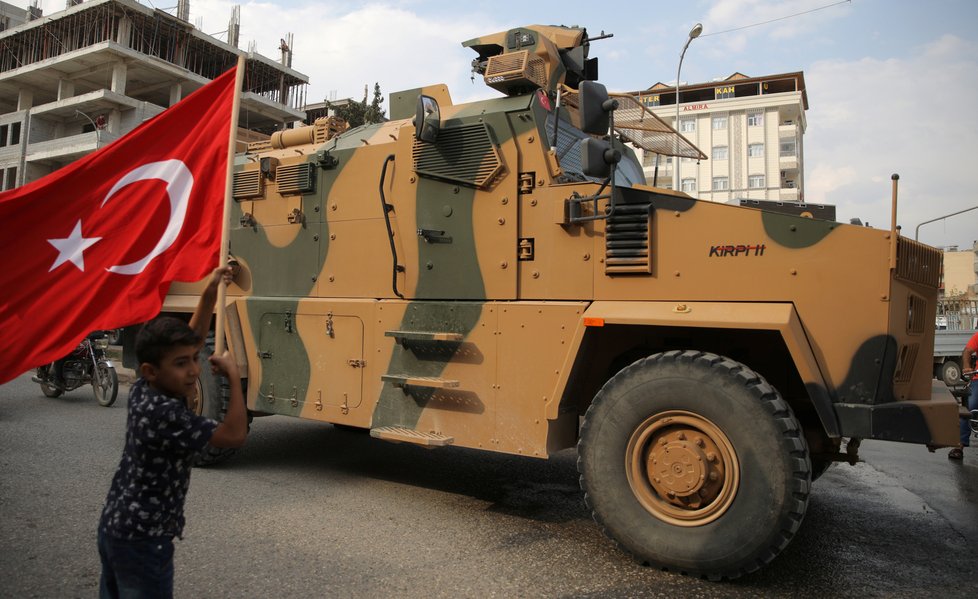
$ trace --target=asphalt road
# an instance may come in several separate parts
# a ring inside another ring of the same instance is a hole
[[[572,451],[546,461],[453,448],[435,450],[392,444],[328,426],[279,417],[256,419],[246,448],[228,466],[194,471],[188,500],[186,538],[176,543],[176,596],[181,597],[785,597],[974,597],[978,579],[978,447],[967,449],[963,463],[948,462],[945,450],[931,455],[924,447],[865,441],[861,453],[865,463],[833,466],[815,485],[805,522],[788,548],[767,569],[733,582],[712,583],[636,565],[604,538],[583,507]],[[27,375],[0,387],[0,597],[96,597],[99,567],[94,529],[121,450],[125,423],[125,386],[115,407],[100,408],[86,387],[57,399],[45,399]]]

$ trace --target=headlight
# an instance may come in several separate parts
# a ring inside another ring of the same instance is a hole
[[[109,343],[107,338],[101,338],[95,340],[95,347],[103,350],[108,348]]]

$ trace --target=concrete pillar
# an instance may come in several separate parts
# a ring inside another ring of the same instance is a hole
[[[64,79],[59,79],[58,88],[58,94],[57,98],[59,101],[74,96],[74,88],[75,90],[74,82]]]
[[[108,115],[106,130],[114,135],[118,136],[122,136],[121,125],[121,111],[118,109],[112,109]]]
[[[33,106],[33,92],[28,89],[21,89],[18,93],[17,111],[21,111],[29,109]]]
[[[182,83],[175,83],[170,86],[169,93],[169,106],[172,106],[177,103],[182,99]]]
[[[112,72],[111,91],[124,95],[126,92],[127,66],[124,62],[118,62],[113,65]]]
[[[124,17],[119,20],[115,41],[121,45],[128,47],[130,46],[130,40],[132,33],[132,22],[128,17]]]

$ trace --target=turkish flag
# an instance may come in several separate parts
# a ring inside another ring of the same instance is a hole
[[[145,322],[158,314],[171,281],[199,281],[218,265],[235,77],[234,68],[115,142],[39,180],[0,195],[0,379],[3,384],[28,369],[53,361],[70,352],[88,332]]]

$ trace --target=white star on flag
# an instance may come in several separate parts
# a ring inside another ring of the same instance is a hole
[[[70,261],[84,273],[84,265],[83,252],[90,247],[102,239],[101,237],[83,238],[81,231],[81,221],[79,220],[68,238],[46,240],[59,251],[59,255],[49,270],[52,271],[60,265],[66,262]]]

